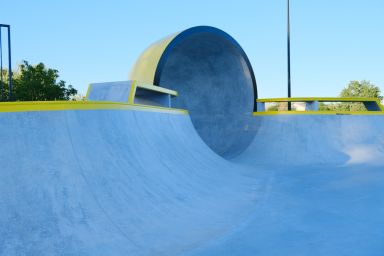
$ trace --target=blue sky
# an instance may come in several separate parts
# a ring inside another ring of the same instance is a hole
[[[252,0],[222,1],[217,0],[171,1],[151,1],[147,0],[133,1],[39,1],[2,1],[0,8],[0,22],[12,25],[12,50],[14,66],[24,59],[33,64],[41,62],[60,71],[61,78],[79,89],[80,93],[85,94],[88,83],[96,82],[126,80],[129,72],[135,60],[145,48],[153,42],[169,34],[197,25],[208,25],[218,27],[233,36],[245,50],[252,64],[258,85],[259,97],[286,97],[286,0],[272,0],[268,1]],[[291,0],[292,88],[292,96],[336,96],[350,80],[369,80],[380,87],[384,95],[384,0],[330,0],[316,1]]]

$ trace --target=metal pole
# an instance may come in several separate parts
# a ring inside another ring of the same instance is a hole
[[[288,76],[288,98],[291,98],[291,79],[290,60],[290,0],[287,0],[287,58]],[[291,108],[291,102],[288,102],[288,109],[290,112]]]
[[[13,88],[12,77],[12,72],[11,55],[11,44],[10,29],[10,25],[8,25],[8,66],[9,84],[9,101],[12,101],[12,92]]]
[[[0,27],[0,78],[1,88],[0,86],[1,94],[1,101],[3,101],[4,97],[4,92],[3,75],[3,68],[2,51],[2,27]]]

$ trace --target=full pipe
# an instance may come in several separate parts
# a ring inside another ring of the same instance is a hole
[[[174,35],[154,44],[141,55],[130,74],[131,81],[91,84],[86,102],[12,102],[0,104],[0,163],[0,255],[285,255],[384,255],[384,197],[384,117],[383,112],[338,114],[333,112],[272,113],[256,111],[257,89],[252,68],[244,52],[236,41],[223,31],[210,27],[195,27]]]

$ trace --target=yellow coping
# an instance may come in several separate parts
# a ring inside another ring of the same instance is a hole
[[[136,82],[134,79],[131,84],[130,92],[128,98],[128,103],[130,104],[134,104],[134,100],[136,92]]]
[[[384,112],[378,111],[264,111],[262,112],[253,112],[253,116],[276,115],[384,115]]]
[[[291,98],[273,98],[257,99],[257,102],[303,102],[310,101],[329,102],[364,102],[368,101],[369,102],[378,101],[377,98],[351,97],[293,97]]]
[[[35,102],[6,102],[0,103],[0,112],[21,112],[44,111],[53,111],[76,110],[136,110],[154,112],[168,113],[177,114],[188,114],[188,110],[177,109],[162,107],[142,105],[138,104],[120,103],[116,102],[94,101],[37,101]]]
[[[88,99],[89,95],[91,90],[92,84],[89,84],[88,87],[86,94],[86,97],[84,98]]]
[[[289,114],[308,114],[331,115],[338,115],[336,114],[345,115],[382,115],[384,111],[384,107],[377,98],[355,97],[293,97],[291,98],[278,98],[258,99],[255,101],[260,102],[309,102],[315,101],[322,102],[375,102],[381,111],[341,111],[343,112],[337,111],[278,111],[270,111],[254,112],[254,115],[266,115]]]
[[[276,98],[258,99],[255,101],[260,102],[307,102],[311,101],[328,102],[375,102],[380,103],[377,98],[353,97],[294,97],[290,98]]]

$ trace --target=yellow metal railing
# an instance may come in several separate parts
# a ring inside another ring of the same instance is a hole
[[[384,114],[384,108],[380,102],[377,98],[347,97],[343,98],[339,97],[294,97],[292,98],[276,98],[260,99],[256,100],[257,104],[257,112],[255,112],[255,115],[262,114],[285,114],[289,113],[300,114]],[[318,104],[324,102],[330,102],[328,103],[341,102],[362,103],[368,111],[327,111],[319,110],[320,104]],[[290,111],[268,111],[266,108],[266,103],[281,103],[284,102],[301,102],[305,103],[304,111],[298,111],[294,110]]]

